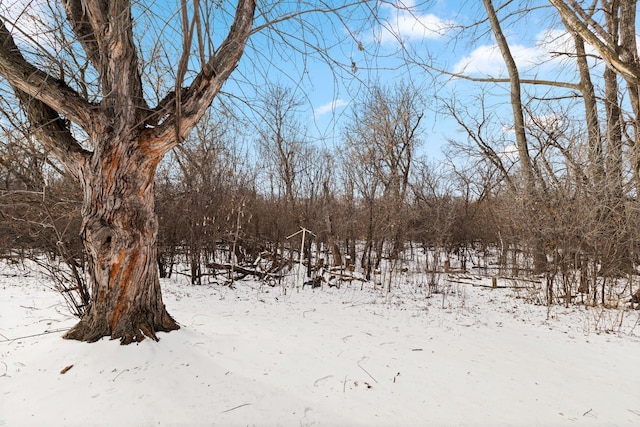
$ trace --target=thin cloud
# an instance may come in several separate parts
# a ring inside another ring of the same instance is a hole
[[[341,99],[336,99],[315,109],[314,112],[315,116],[318,117],[334,111],[337,109],[348,105],[348,102]]]
[[[524,72],[544,66],[550,68],[565,60],[567,56],[575,53],[575,47],[571,36],[565,30],[555,29],[546,29],[538,33],[531,47],[520,44],[510,44],[511,53],[520,70]],[[507,70],[498,46],[494,44],[480,45],[453,66],[453,72],[459,74],[490,76],[496,78],[507,76]],[[594,53],[593,49],[588,44],[586,48],[589,53]]]
[[[483,45],[476,48],[467,56],[454,65],[453,72],[457,74],[482,75],[498,78],[507,76],[507,72],[505,64],[498,46],[494,45]],[[527,67],[539,62],[540,52],[538,48],[534,47],[528,47],[521,45],[510,45],[510,51],[517,65]]]
[[[416,9],[414,0],[408,1],[399,0],[394,4],[388,4],[384,7],[390,11],[389,16],[379,30],[378,38],[380,42],[385,43],[399,42],[404,43],[429,39],[437,39],[442,37],[448,33],[455,25],[454,21],[443,19],[431,13],[421,13]]]

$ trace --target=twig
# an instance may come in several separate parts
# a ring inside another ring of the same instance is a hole
[[[1,340],[0,341],[1,342],[5,342],[14,341],[20,339],[30,338],[45,335],[47,334],[61,332],[69,330],[69,328],[60,328],[62,329],[50,330],[41,333],[30,335],[13,338],[9,338]]]
[[[365,368],[361,366],[359,362],[357,364],[365,373],[377,383],[379,382],[365,369]]]
[[[249,403],[245,403],[240,405],[239,405],[235,407],[228,409],[224,411],[222,411],[222,413],[226,413],[245,406],[252,405]]]
[[[130,369],[125,369],[119,373],[112,379],[112,382],[116,382],[115,381],[119,376],[125,372],[128,372],[129,370]]]
[[[639,312],[638,319],[635,323],[634,325],[629,332],[628,335],[632,335],[633,332],[637,325],[638,326],[640,323],[640,314]]]
[[[327,376],[317,379],[314,383],[314,387],[318,387],[318,384],[323,381],[332,377],[332,375],[327,375]]]

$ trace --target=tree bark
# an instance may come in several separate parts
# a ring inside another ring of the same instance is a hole
[[[636,33],[637,5],[635,0],[627,0],[620,3],[620,32],[619,43],[620,57],[626,63],[632,63],[636,64],[640,63],[640,58],[638,52]],[[640,86],[631,79],[625,78],[629,95],[629,101],[632,108],[633,116],[630,121],[633,132],[633,137],[631,141],[632,151],[632,158],[631,165],[633,169],[633,176],[636,189],[636,200],[640,200]]]
[[[82,235],[88,259],[89,282],[92,292],[93,299],[87,315],[71,330],[66,334],[65,338],[93,342],[105,336],[120,340],[122,344],[140,341],[146,336],[156,340],[158,331],[166,332],[180,328],[166,310],[161,294],[158,269],[156,263],[156,242],[158,223],[154,209],[154,178],[156,166],[159,159],[138,148],[135,141],[112,143],[101,159],[93,162],[83,176],[82,185],[84,190]],[[123,156],[123,152],[130,152],[131,156]],[[123,159],[117,163],[111,159]]]
[[[509,46],[501,29],[501,25],[491,0],[483,0],[496,41],[506,65],[509,76],[510,86],[510,96],[514,122],[514,128],[518,155],[525,185],[525,190],[530,197],[535,193],[535,179],[526,136],[524,115],[522,105],[520,76]]]
[[[594,184],[597,196],[602,196],[604,187],[605,177],[605,172],[601,132],[598,112],[597,101],[588,63],[584,41],[569,25],[565,23],[566,28],[571,34],[573,38],[576,50],[576,60],[580,76],[580,88],[585,108],[585,114],[588,136],[588,145],[589,149],[588,154],[589,161],[588,174]]]
[[[610,44],[605,30],[594,22],[585,12],[575,0],[549,0],[552,5],[557,9],[564,22],[576,32],[590,45],[599,52],[602,58],[615,72],[633,85],[640,85],[640,62],[631,60],[623,54],[623,50],[619,46]],[[625,0],[628,4],[634,0]]]

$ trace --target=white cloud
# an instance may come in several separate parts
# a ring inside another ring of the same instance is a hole
[[[455,22],[443,19],[431,13],[421,13],[416,9],[414,0],[398,0],[398,2],[392,5],[387,4],[385,7],[389,12],[389,16],[381,27],[378,35],[379,41],[384,43],[395,42],[399,42],[404,43],[418,40],[435,39],[442,37],[455,25]]]
[[[510,144],[505,146],[502,150],[497,153],[500,158],[504,161],[508,161],[512,163],[517,163],[519,158],[517,146],[514,144]]]
[[[464,57],[455,64],[452,71],[457,74],[482,74],[496,77],[502,75],[504,72],[504,63],[497,45],[482,45],[473,50],[469,55]]]
[[[338,108],[348,105],[348,102],[341,99],[336,99],[315,109],[314,112],[315,116],[318,117],[334,111]]]
[[[558,130],[565,126],[566,122],[561,115],[554,113],[531,116],[529,115],[524,118],[526,128],[531,131],[536,130],[543,130],[546,132],[553,132]],[[506,135],[515,135],[515,130],[513,125],[504,125],[502,128],[502,133]]]
[[[453,73],[478,74],[499,78],[507,76],[507,70],[498,46],[494,45],[483,45],[476,48],[467,56],[463,58],[454,65]],[[528,47],[521,45],[510,45],[511,53],[518,67],[526,68],[540,63],[540,50],[535,47]]]
[[[522,44],[510,44],[511,53],[518,67],[522,72],[543,66],[552,67],[567,59],[567,54],[575,54],[575,48],[572,37],[564,30],[554,29],[546,29],[537,34],[531,46],[526,46]],[[453,73],[464,73],[470,75],[481,75],[495,77],[507,77],[507,71],[499,49],[495,43],[490,45],[482,45],[476,48],[468,55],[457,62],[453,68]],[[586,45],[587,53],[594,53],[592,48]]]

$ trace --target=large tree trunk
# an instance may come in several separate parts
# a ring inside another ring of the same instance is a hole
[[[162,299],[156,262],[156,240],[158,224],[154,208],[154,175],[158,159],[151,157],[134,142],[127,144],[112,144],[111,152],[106,152],[84,172],[82,181],[84,193],[82,236],[87,254],[92,301],[87,313],[75,327],[66,334],[65,338],[93,342],[105,336],[121,340],[122,344],[143,340],[145,336],[158,340],[156,332],[174,330],[180,328],[167,312]],[[122,156],[124,147],[137,148],[128,150],[132,155]]]

